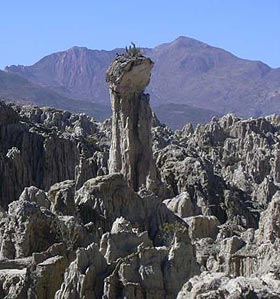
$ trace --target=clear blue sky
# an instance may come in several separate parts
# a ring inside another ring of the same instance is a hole
[[[74,0],[50,0],[44,1],[36,0],[9,0],[0,2],[0,69],[3,69],[6,65],[17,64],[29,65],[34,63],[45,55],[69,48],[75,45],[96,49],[112,49],[116,47],[122,47],[133,41],[139,46],[152,47],[161,43],[168,42],[182,35],[189,36],[215,46],[223,48],[240,57],[255,60],[261,60],[273,67],[280,67],[280,0],[172,0],[168,1],[162,0]]]

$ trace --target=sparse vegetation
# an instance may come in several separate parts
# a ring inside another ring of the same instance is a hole
[[[130,44],[129,47],[125,47],[125,51],[124,55],[127,57],[137,57],[137,56],[142,54],[140,48],[136,47],[135,43],[131,42],[131,46]]]
[[[58,239],[66,245],[67,249],[72,250],[74,249],[77,243],[79,236],[79,232],[75,222],[73,218],[68,221],[64,222],[60,220],[55,221],[52,225],[52,230],[57,233],[58,237]]]
[[[65,129],[65,132],[71,134],[73,134],[75,131],[74,127],[67,126]]]
[[[176,232],[185,230],[186,228],[182,223],[176,222],[171,223],[165,222],[160,228],[160,236],[164,244],[169,246],[170,245],[171,245],[173,239]]]
[[[96,145],[98,143],[98,139],[94,136],[90,136],[92,135],[85,137],[86,142],[91,145]]]

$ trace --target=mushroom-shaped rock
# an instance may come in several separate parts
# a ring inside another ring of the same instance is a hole
[[[108,83],[110,90],[119,94],[126,97],[130,94],[143,92],[149,83],[153,64],[152,60],[141,55],[127,57],[123,55],[120,55],[113,61],[108,70],[106,74],[106,80]]]
[[[107,71],[106,78],[109,87],[113,114],[112,119],[112,137],[109,161],[109,173],[122,173],[130,186],[137,192],[142,185],[150,189],[155,181],[155,170],[152,152],[152,138],[151,134],[152,112],[149,103],[149,95],[144,93],[145,87],[149,84],[153,64],[152,60],[139,54],[133,56],[119,55],[112,63]]]

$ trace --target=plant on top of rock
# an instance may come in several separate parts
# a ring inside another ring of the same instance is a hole
[[[129,47],[125,47],[125,51],[124,56],[129,58],[130,57],[136,57],[142,54],[140,48],[136,47],[135,43],[131,42],[131,46],[130,44]]]

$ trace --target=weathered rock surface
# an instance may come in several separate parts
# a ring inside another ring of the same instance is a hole
[[[152,152],[152,139],[151,135],[152,113],[149,103],[149,95],[143,93],[150,80],[151,71],[153,64],[151,60],[141,55],[137,55],[133,57],[128,57],[121,55],[116,58],[110,66],[107,72],[106,77],[109,87],[112,106],[112,137],[109,162],[109,169],[110,173],[119,172],[123,174],[129,185],[137,192],[142,185],[149,188],[154,178],[154,168]]]
[[[189,226],[189,230],[190,238],[194,240],[197,239],[201,239],[209,237],[215,240],[219,231],[218,226],[220,224],[218,220],[215,216],[206,216],[198,215],[200,216],[196,216],[185,218],[185,220]]]
[[[97,227],[104,231],[109,231],[111,228],[113,223],[118,217],[122,216],[134,224],[145,224],[145,218],[144,203],[138,195],[129,187],[124,179],[122,174],[111,174],[106,176],[102,176],[88,180],[76,193],[75,198],[75,203],[78,208],[79,212],[84,223],[92,221],[95,225]]]
[[[278,190],[277,192],[273,197],[267,208],[262,214],[260,219],[260,223],[258,235],[259,242],[262,242],[267,241],[272,243],[276,242],[280,240],[280,193]]]
[[[113,224],[111,231],[104,234],[103,235],[100,242],[100,251],[106,259],[108,263],[112,263],[121,257],[125,257],[136,251],[137,251],[137,247],[141,244],[141,246],[146,247],[152,247],[152,242],[149,238],[147,231],[139,233],[137,229],[132,227],[131,222],[127,221],[122,217],[117,218]]]
[[[51,204],[46,194],[43,190],[36,188],[38,187],[31,186],[25,188],[19,198],[19,200],[26,201],[35,202],[38,206],[47,208],[48,209],[49,209]]]
[[[76,254],[76,258],[70,265],[67,269],[64,276],[64,281],[62,284],[60,289],[56,292],[55,299],[77,299],[75,298],[94,299],[101,298],[103,289],[103,281],[106,275],[107,267],[106,261],[103,256],[99,253],[98,248],[96,244],[92,244],[85,248],[78,249]]]
[[[48,194],[49,198],[52,205],[52,211],[64,215],[73,215],[73,216],[77,214],[77,211],[74,200],[75,192],[75,181],[73,180],[69,180],[55,184],[49,189]]]
[[[279,281],[276,280],[268,274],[259,278],[250,278],[240,277],[232,279],[223,273],[212,273],[204,272],[199,276],[195,276],[186,283],[178,295],[176,299],[185,299],[208,298],[223,298],[227,299],[242,298],[264,298],[275,299],[280,297],[280,286]]]
[[[26,298],[26,289],[25,285],[26,273],[26,269],[7,269],[3,270],[0,270],[0,297],[4,299],[13,298],[18,299],[22,299]]]
[[[61,181],[78,178],[77,182],[78,188],[88,179],[99,174],[97,169],[101,166],[103,175],[107,173],[107,167],[105,164],[108,158],[108,146],[102,142],[102,137],[104,140],[104,133],[100,133],[97,123],[85,115],[74,115],[68,112],[52,109],[26,107],[22,108],[7,106],[1,102],[0,108],[2,117],[0,123],[0,195],[1,205],[6,208],[9,203],[17,199],[25,187],[35,186],[46,191],[53,184]],[[89,164],[88,159],[92,159]]]
[[[2,258],[7,258],[11,259],[30,256],[34,252],[39,252],[45,250],[56,241],[56,232],[51,229],[52,226],[55,220],[55,216],[47,210],[42,210],[39,206],[32,202],[21,200],[17,201],[10,203],[7,217],[1,219],[1,234],[0,245],[1,250],[0,253]]]
[[[193,249],[189,241],[186,231],[178,233],[175,237],[170,250],[166,247],[145,247],[144,244],[138,246],[137,252],[130,255],[125,258],[119,260],[113,273],[105,279],[104,293],[103,298],[113,299],[114,298],[169,298],[174,298],[182,286],[184,281],[198,272],[197,266],[193,258]]]
[[[183,192],[174,198],[164,200],[163,202],[168,208],[171,211],[178,216],[182,218],[186,218],[187,217],[201,214],[201,210],[202,209],[197,206],[196,202],[192,202],[191,197],[188,192]]]

